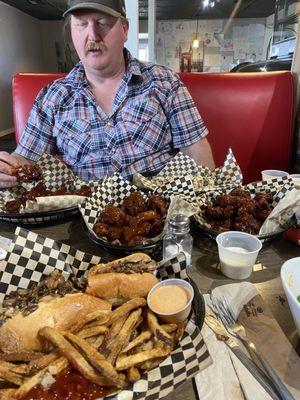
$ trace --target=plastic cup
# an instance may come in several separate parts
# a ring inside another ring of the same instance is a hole
[[[147,299],[148,306],[152,312],[153,312],[163,321],[167,323],[177,323],[185,321],[190,313],[192,305],[192,301],[194,297],[194,290],[192,286],[186,281],[181,279],[174,278],[170,278],[159,282],[155,285],[152,288],[148,294]],[[188,301],[184,307],[184,308],[180,309],[175,312],[167,313],[157,312],[157,310],[152,307],[151,300],[152,295],[155,290],[162,286],[168,286],[170,285],[180,286],[185,289],[188,294]]]
[[[262,172],[261,170],[262,180],[268,180],[266,181],[276,178],[280,178],[284,177],[289,176],[289,173],[285,171],[277,170],[263,170]]]
[[[232,279],[246,279],[251,275],[257,256],[262,246],[261,241],[256,237],[247,233],[236,231],[227,231],[218,235],[216,239],[218,247],[219,257],[221,266],[221,270],[224,275]]]
[[[291,179],[292,178],[294,184],[296,189],[300,189],[300,174],[291,174],[289,175]]]

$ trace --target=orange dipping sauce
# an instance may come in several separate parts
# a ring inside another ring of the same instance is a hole
[[[22,398],[22,400],[93,400],[104,397],[114,392],[115,388],[102,387],[90,382],[80,374],[80,372],[74,369],[67,369],[58,374],[55,381],[48,390],[43,389],[39,386],[34,387],[29,393]]]
[[[182,310],[186,306],[189,301],[190,297],[188,291],[184,287],[177,285],[165,285],[161,286],[154,290],[150,297],[150,304],[152,309],[156,312],[160,314],[172,314]]]

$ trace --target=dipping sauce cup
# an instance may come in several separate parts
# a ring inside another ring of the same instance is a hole
[[[224,275],[232,279],[246,279],[251,275],[258,253],[262,247],[261,241],[256,237],[247,233],[236,231],[228,231],[220,234],[215,238],[218,246],[219,257],[221,266],[221,270]]]
[[[275,178],[279,178],[289,176],[289,173],[285,171],[277,170],[263,170],[262,172],[261,170],[262,180],[267,180],[267,181]]]
[[[176,323],[186,321],[191,310],[192,302],[194,295],[193,287],[186,281],[181,279],[172,278],[159,282],[153,286],[148,295],[147,298],[148,307],[163,321],[167,323]]]

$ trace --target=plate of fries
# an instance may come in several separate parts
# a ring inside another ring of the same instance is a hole
[[[134,399],[136,391],[140,393],[141,398],[160,398],[168,394],[179,385],[209,365],[211,360],[199,329],[191,319],[177,324],[164,324],[148,307],[145,297],[136,297],[122,302],[122,304],[102,308],[97,307],[85,313],[78,311],[71,325],[64,329],[51,323],[40,328],[35,326],[40,348],[33,347],[27,350],[16,344],[10,351],[0,352],[0,399],[13,400],[66,399],[67,388],[71,393],[69,399],[84,398],[94,400],[103,398],[126,399]],[[16,240],[6,259],[6,294],[2,289],[3,305],[11,309],[17,304],[19,313],[25,306],[27,314],[22,317],[24,321],[34,315],[39,309],[31,298],[36,299],[32,294],[44,292],[44,296],[58,296],[53,302],[63,301],[65,297],[82,295],[92,297],[86,290],[85,276],[81,276],[88,259],[98,267],[99,258],[86,254],[22,228],[17,228]],[[67,256],[65,263],[57,257],[57,266],[42,266],[48,271],[41,274],[40,278],[28,279],[26,284],[19,283],[18,296],[11,292],[17,276],[29,276],[30,267],[41,272],[41,262],[32,267],[32,257],[35,247],[27,249],[24,245],[24,238],[40,247],[40,243],[44,242],[43,251],[48,255],[59,247],[62,255]],[[169,277],[180,277],[187,280],[185,258],[182,252],[173,259],[167,261],[166,265],[160,263],[156,276],[160,280]],[[60,276],[56,275],[54,281],[59,282],[68,289],[61,294],[60,289],[43,285],[43,279],[50,277],[54,270],[60,270]],[[200,320],[204,318],[204,303],[202,295],[198,292],[193,312],[203,314]],[[73,261],[73,274],[78,268],[76,280],[67,274],[70,254],[76,255]],[[0,326],[0,347],[3,342],[1,331],[7,321],[1,317]],[[22,261],[18,262],[20,239],[23,244]],[[45,307],[50,307],[52,301],[47,300]],[[20,328],[20,332],[25,331],[26,324]],[[12,302],[14,297],[18,297],[17,303]],[[78,397],[72,397],[72,389],[75,393]],[[63,319],[68,320],[66,312]],[[11,268],[13,260],[14,269]]]

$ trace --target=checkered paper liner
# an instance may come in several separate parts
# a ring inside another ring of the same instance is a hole
[[[276,207],[280,200],[284,198],[287,193],[294,189],[294,185],[292,179],[288,177],[283,177],[279,178],[275,178],[270,181],[260,181],[242,186],[238,186],[243,189],[249,191],[252,197],[259,193],[267,193],[273,195],[273,199],[272,208]],[[232,187],[228,188],[219,188],[214,190],[208,191],[204,194],[197,197],[197,203],[200,208],[200,212],[193,217],[197,224],[201,228],[205,231],[206,230],[213,232],[210,224],[203,218],[202,214],[207,204],[212,204],[218,195],[231,193]],[[285,220],[282,224],[282,229],[278,232],[264,232],[263,237],[272,236],[278,234],[283,231],[288,227],[292,225],[294,221],[290,220]],[[220,232],[214,231],[215,235],[216,235]],[[260,233],[256,236],[260,237]]]
[[[202,166],[198,166],[194,160],[188,156],[180,152],[164,167],[160,173],[153,178],[149,179],[140,174],[135,174],[133,178],[134,183],[139,187],[157,191],[167,183],[172,187],[174,181],[180,178],[187,178],[193,182],[196,193],[200,193],[219,187],[231,187],[242,184],[243,178],[241,170],[231,149],[229,149],[225,158],[223,166],[211,171],[208,167]]]
[[[1,276],[0,289],[1,301],[8,294],[18,288],[26,289],[39,282],[55,270],[61,271],[66,278],[72,273],[81,277],[89,267],[100,262],[100,258],[78,250],[67,245],[19,227],[17,227],[15,233],[15,239],[12,243],[6,259],[4,268]],[[144,399],[149,400],[162,398],[174,390],[188,379],[191,378],[210,365],[212,362],[205,343],[199,330],[190,320],[187,325],[183,336],[180,342],[171,354],[157,367],[143,375],[141,379],[126,389],[113,396],[106,397],[107,399],[122,400]],[[167,262],[158,270],[157,277],[162,280],[175,277],[187,280],[186,261],[184,253],[180,253]]]
[[[69,190],[79,189],[83,186],[86,185],[90,186],[92,190],[99,186],[100,181],[94,181],[86,182],[75,176],[69,168],[58,159],[46,153],[35,162],[43,170],[43,180],[48,189],[53,190],[59,189],[62,186],[66,186]],[[24,219],[21,214],[36,213],[49,211],[66,209],[72,207],[77,207],[77,205],[85,201],[85,197],[68,195],[69,196],[50,196],[37,198],[37,201],[27,201],[25,209],[21,210],[20,214],[16,215],[16,219]],[[22,185],[14,188],[5,190],[0,192],[0,212],[3,211],[5,218],[5,212],[4,208],[5,202],[18,198],[25,190],[29,190],[34,187],[36,183],[22,183]]]
[[[87,228],[91,235],[98,239],[100,239],[93,230],[93,225],[97,222],[99,214],[109,203],[113,203],[116,207],[122,205],[124,198],[134,191],[139,191],[138,187],[128,182],[119,174],[114,174],[114,175],[105,179],[93,193],[89,199],[81,205],[79,205],[79,209],[82,215]],[[157,191],[158,194],[168,199],[172,196],[176,195],[190,203],[196,204],[196,195],[194,191],[193,184],[190,180],[183,178],[175,180],[173,185],[166,185],[158,190]],[[163,233],[153,238],[145,239],[144,245],[158,242],[161,238]],[[144,198],[147,199],[148,195],[145,193],[141,192]],[[101,237],[102,241],[107,242],[107,238]],[[119,244],[118,240],[112,243],[118,246]]]

